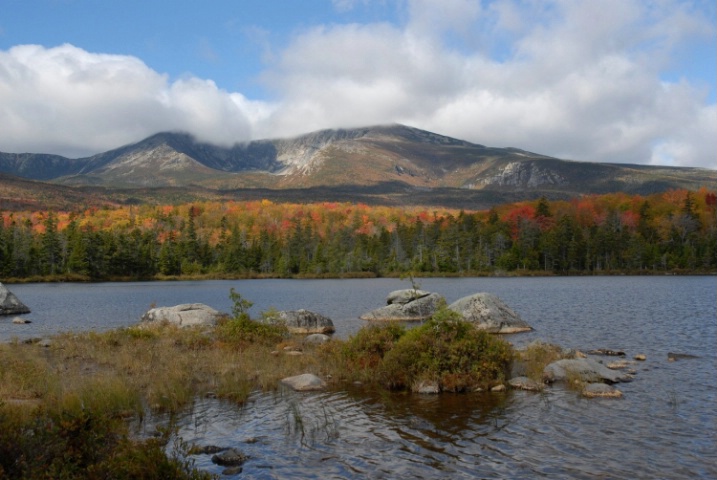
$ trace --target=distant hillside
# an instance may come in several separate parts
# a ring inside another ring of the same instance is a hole
[[[239,196],[298,197],[313,201],[312,195],[334,196],[338,199],[402,204],[413,200],[430,202],[433,197],[442,204],[487,204],[535,197],[565,198],[582,194],[621,191],[629,193],[648,194],[676,188],[695,189],[717,185],[717,171],[704,169],[579,162],[558,159],[514,148],[492,148],[401,125],[392,125],[340,130],[324,130],[289,139],[264,140],[238,144],[227,148],[200,142],[183,133],[159,133],[140,142],[86,158],[68,159],[57,155],[0,153],[0,173],[67,186],[97,186],[116,193],[122,188],[124,196],[142,198],[159,194],[159,189],[182,187],[185,196],[233,197]],[[132,195],[126,189],[136,190]]]

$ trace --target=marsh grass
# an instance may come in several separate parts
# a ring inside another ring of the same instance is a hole
[[[564,358],[563,349],[557,345],[537,341],[531,343],[523,349],[515,351],[515,362],[519,363],[524,372],[525,376],[541,384],[543,383],[543,372],[546,366],[553,362]]]
[[[137,440],[128,429],[131,420],[142,420],[148,412],[176,413],[190,405],[196,398],[209,395],[239,403],[244,402],[252,391],[277,389],[280,378],[285,376],[319,370],[315,357],[310,355],[295,357],[272,354],[276,346],[275,341],[288,341],[280,329],[251,324],[247,317],[238,322],[229,320],[212,329],[191,328],[182,329],[166,325],[127,328],[101,333],[67,333],[54,336],[48,348],[30,343],[0,343],[0,478],[210,478],[194,470],[182,455],[166,456],[165,449],[167,438]]]
[[[303,345],[300,338],[289,335],[284,327],[253,321],[246,312],[250,304],[233,291],[234,317],[224,319],[212,328],[179,328],[169,325],[132,327],[105,332],[67,333],[53,337],[49,347],[17,342],[0,346],[0,478],[204,478],[180,454],[166,456],[165,449],[169,436],[146,440],[135,439],[127,426],[149,413],[176,413],[190,406],[198,397],[211,396],[242,404],[254,390],[276,390],[282,377],[312,372],[336,384],[360,381],[368,386],[393,390],[409,389],[418,381],[429,378],[438,382],[442,391],[465,391],[502,382],[506,377],[512,357],[512,347],[501,339],[478,330],[443,309],[431,320],[408,331],[399,324],[366,327],[345,341],[335,340],[319,346]],[[301,412],[293,411],[293,421],[297,431],[304,433]],[[324,427],[332,422],[327,416]],[[292,356],[290,350],[302,352]]]

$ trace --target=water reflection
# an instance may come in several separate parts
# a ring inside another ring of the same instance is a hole
[[[182,421],[178,434],[186,441],[239,448],[251,458],[244,466],[243,476],[254,478],[318,477],[353,478],[359,475],[375,478],[394,478],[405,475],[417,478],[435,478],[436,472],[468,473],[474,471],[477,458],[481,458],[480,444],[505,427],[509,418],[505,415],[508,396],[492,394],[450,395],[419,395],[389,394],[351,389],[347,391],[315,394],[301,394],[285,390],[275,393],[255,393],[242,408],[219,401],[209,399],[200,401]],[[198,467],[217,473],[221,471],[206,455],[195,458]],[[483,463],[492,463],[486,456]]]

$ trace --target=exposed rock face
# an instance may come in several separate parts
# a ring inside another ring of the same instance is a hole
[[[322,379],[315,375],[309,373],[285,378],[281,380],[282,384],[287,386],[295,391],[316,391],[325,389],[327,385]]]
[[[480,329],[485,330],[491,333],[517,333],[533,330],[530,326],[520,318],[520,316],[511,309],[501,300],[495,295],[488,293],[476,293],[476,294],[462,298],[452,303],[448,308],[462,315],[465,320],[472,322]]]
[[[435,313],[439,306],[445,302],[445,299],[440,295],[436,293],[427,293],[426,295],[404,303],[392,303],[364,314],[359,317],[363,320],[374,321],[421,321],[429,319]],[[402,301],[404,296],[400,295],[396,297]],[[395,292],[388,296],[391,298]],[[411,293],[415,290],[409,290]]]
[[[216,325],[217,320],[224,315],[213,308],[206,305],[197,303],[185,304],[169,307],[159,307],[148,310],[141,318],[141,322],[146,323],[164,323],[164,322],[182,327],[199,326],[205,325],[210,326]]]
[[[523,188],[534,188],[543,185],[559,185],[568,183],[566,179],[558,172],[540,165],[536,162],[514,161],[507,164],[492,176],[488,176],[483,178],[480,183],[483,185],[493,185]]]
[[[263,320],[265,323],[285,325],[289,332],[295,334],[322,334],[333,333],[335,330],[332,320],[319,314],[303,309],[291,311],[280,311],[275,315]]]
[[[0,282],[0,315],[14,315],[30,313],[30,309],[25,305],[11,292]]]
[[[632,380],[632,376],[628,374],[608,368],[606,366],[591,358],[580,358],[576,359],[565,359],[554,362],[546,366],[543,372],[544,381],[550,382],[565,381],[571,376],[575,376],[579,379],[586,382],[605,382],[609,383],[626,382]]]

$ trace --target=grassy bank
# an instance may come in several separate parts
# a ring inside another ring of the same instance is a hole
[[[172,428],[153,439],[135,439],[129,427],[130,420],[140,420],[149,412],[179,412],[199,397],[212,396],[241,404],[252,391],[276,389],[281,378],[310,372],[328,380],[332,388],[340,388],[348,382],[358,382],[389,390],[413,390],[422,382],[433,382],[440,390],[454,392],[483,390],[506,380],[513,354],[508,343],[475,329],[445,310],[421,326],[408,330],[398,324],[365,328],[345,341],[335,340],[319,346],[302,345],[303,338],[287,335],[286,329],[251,320],[246,312],[250,304],[232,290],[233,316],[220,322],[216,327],[182,329],[167,325],[151,327],[137,326],[101,333],[64,333],[51,338],[48,346],[18,341],[0,345],[0,478],[206,478],[191,467],[181,451],[168,456],[164,453]]]

